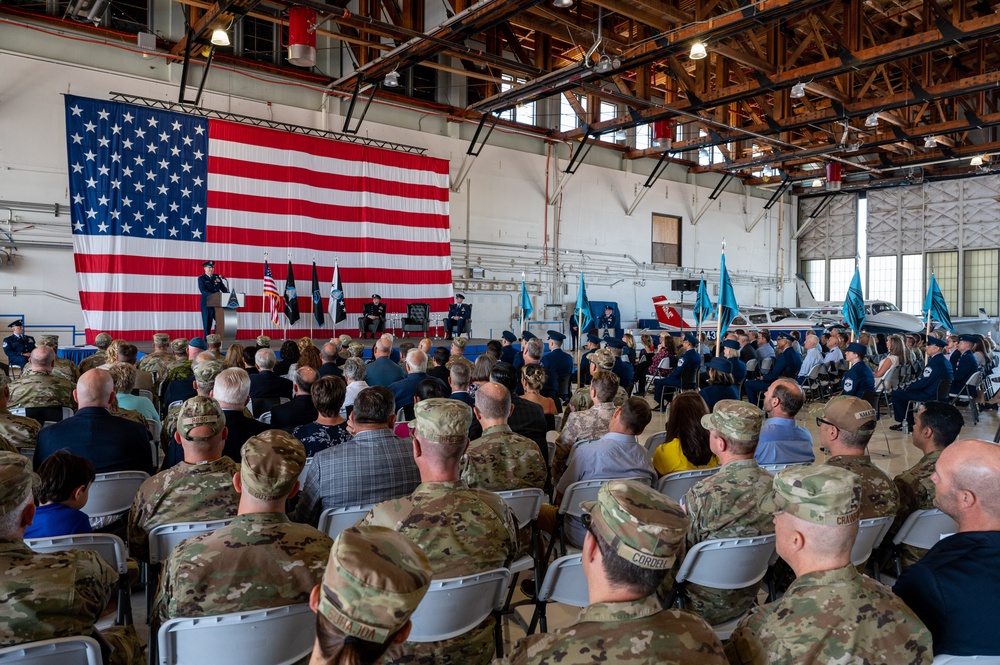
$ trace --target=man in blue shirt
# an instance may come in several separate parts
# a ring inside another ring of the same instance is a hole
[[[814,367],[823,364],[823,354],[819,347],[819,339],[814,333],[810,333],[806,338],[804,344],[806,351],[798,375],[798,381],[801,385],[805,379],[809,376]]]
[[[891,395],[894,417],[898,424],[891,426],[890,430],[899,431],[903,429],[903,421],[908,401],[936,401],[938,396],[938,386],[941,380],[951,381],[953,377],[953,371],[950,362],[945,359],[943,352],[947,342],[934,336],[928,336],[926,346],[928,361],[920,377],[905,389],[893,391]],[[909,429],[913,426],[913,411],[911,410],[907,418]]]
[[[864,361],[867,350],[866,346],[857,342],[852,342],[846,347],[845,356],[851,367],[843,374],[841,385],[843,394],[859,397],[863,397],[866,392],[874,390],[874,377],[871,369]]]
[[[779,378],[769,386],[764,396],[763,407],[768,416],[762,427],[755,455],[758,464],[772,464],[795,463],[811,464],[815,459],[812,437],[808,430],[796,423],[795,417],[804,404],[804,395],[800,386],[791,378]]]
[[[702,356],[697,352],[698,340],[692,333],[686,333],[682,340],[683,355],[678,360],[676,366],[667,377],[654,380],[654,396],[656,403],[655,410],[661,410],[660,405],[662,404],[664,388],[682,388],[684,370],[687,369],[689,376],[689,380],[693,385],[697,378],[697,374],[701,364]]]

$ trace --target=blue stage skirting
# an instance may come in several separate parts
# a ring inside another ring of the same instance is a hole
[[[97,347],[92,346],[86,347],[60,347],[57,353],[58,357],[68,359],[78,365],[81,361],[97,352]],[[137,352],[137,361],[145,356],[145,353]]]

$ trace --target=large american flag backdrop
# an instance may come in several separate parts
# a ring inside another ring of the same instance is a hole
[[[65,96],[74,259],[88,343],[102,330],[130,340],[148,339],[155,332],[189,336],[202,333],[197,282],[204,260],[216,260],[216,273],[226,276],[233,290],[248,294],[239,316],[240,339],[252,338],[262,330],[275,338],[282,331],[265,316],[262,294],[265,252],[278,285],[284,284],[289,257],[296,277],[300,312],[311,312],[311,264],[317,262],[325,310],[335,264],[338,260],[349,318],[338,327],[350,332],[371,294],[380,293],[390,312],[405,312],[406,302],[429,302],[432,312],[445,312],[452,296],[447,161],[423,156],[117,102]],[[288,336],[308,334],[313,316],[302,316]]]

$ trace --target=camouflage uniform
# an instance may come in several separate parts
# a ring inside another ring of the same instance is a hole
[[[239,514],[227,527],[186,540],[175,549],[165,565],[157,599],[157,617],[161,621],[177,617],[211,616],[225,613],[260,609],[307,602],[312,588],[321,582],[333,541],[325,534],[310,526],[292,523],[283,512]],[[288,433],[278,430],[269,430],[247,440],[241,449],[242,461],[240,471],[244,491],[261,501],[274,501],[287,497],[305,464],[306,455],[302,444]]]
[[[471,488],[478,488],[490,491],[500,491],[527,488],[543,488],[545,481],[545,464],[537,445],[532,440],[513,432],[507,424],[488,427],[480,438],[470,443],[462,462],[462,480]]]
[[[96,353],[86,358],[79,363],[79,372],[81,375],[87,371],[104,365],[107,361],[106,351],[112,341],[111,335],[105,332],[97,334],[95,341],[95,345],[99,348]]]
[[[726,664],[721,644],[704,620],[689,612],[676,609],[663,609],[655,594],[642,598],[628,601],[594,603],[581,611],[575,624],[546,634],[532,635],[521,640],[506,660],[495,662],[522,665],[533,664],[584,665],[594,663],[667,663],[679,665],[722,665]],[[675,563],[687,528],[687,520],[679,506],[672,500],[634,481],[611,481],[600,489],[597,501],[584,503],[581,507],[590,514],[592,533],[633,566],[664,571]]]
[[[32,447],[36,445],[37,435],[42,426],[34,419],[15,415],[4,408],[0,413],[0,436],[13,446],[16,453],[19,447]],[[9,380],[4,372],[0,371],[0,391],[9,384]]]
[[[221,336],[213,333],[208,335],[205,339],[206,344],[209,348],[209,352],[213,355],[216,360],[223,361],[225,360],[225,356],[218,350],[212,350],[213,346],[221,345]]]
[[[151,353],[146,355],[138,361],[137,366],[139,370],[156,374],[157,381],[163,378],[169,365],[173,362],[173,356],[168,351],[162,350],[155,350]],[[169,336],[163,333],[158,333],[153,336],[154,344],[165,345],[169,343]]]
[[[599,439],[608,433],[611,418],[617,408],[614,403],[597,403],[589,409],[570,413],[556,442],[554,458],[551,462],[553,485],[557,485],[565,470],[570,452],[575,443],[582,440],[594,440]]]
[[[898,492],[899,502],[895,520],[883,542],[890,543],[904,522],[914,511],[934,508],[934,499],[936,495],[936,488],[930,477],[934,472],[937,461],[941,454],[942,450],[933,450],[922,457],[920,461],[908,470],[895,477],[894,482]],[[914,564],[924,556],[928,550],[907,545],[901,546],[902,563],[904,567]]]
[[[932,659],[931,635],[912,611],[884,585],[862,575],[849,564],[838,569],[810,572],[797,577],[779,601],[753,609],[752,614],[742,620],[726,645],[726,653],[731,664],[853,663],[930,664]],[[857,521],[862,500],[860,477],[837,467],[820,465],[788,468],[778,473],[774,481],[776,508],[808,522],[824,526],[848,525]]]
[[[55,356],[52,374],[76,383],[80,373],[75,363],[68,359]],[[44,335],[39,338],[40,345],[49,347],[56,353],[58,353],[58,336],[52,335]],[[22,370],[22,376],[28,376],[34,373],[28,365]]]
[[[183,404],[171,407],[163,420],[160,435],[160,445],[164,452],[168,451],[171,444],[176,427],[177,419]],[[212,383],[218,375],[224,368],[223,363],[216,361],[203,361],[196,370],[192,370],[192,378],[201,383]],[[246,416],[251,419],[253,415],[244,410]]]
[[[835,456],[828,459],[826,464],[832,466],[846,469],[860,476],[862,480],[862,499],[859,520],[888,516],[895,516],[898,509],[899,499],[896,487],[888,475],[872,462],[869,454],[860,456]]]
[[[43,554],[33,552],[20,537],[0,540],[0,605],[0,647],[14,646],[45,639],[83,635],[106,641],[113,649],[109,662],[113,665],[142,665],[146,659],[142,645],[133,627],[116,627],[97,632],[93,626],[101,617],[118,583],[118,573],[95,552],[80,550]],[[25,499],[38,479],[30,470],[30,462],[20,455],[0,453],[0,516],[16,509]]]
[[[76,411],[77,405],[73,398],[74,384],[65,378],[55,376],[50,372],[38,372],[21,378],[11,385],[10,407],[38,407],[53,406],[68,407]]]
[[[188,359],[183,359],[175,362],[169,366],[160,384],[166,385],[175,380],[190,380],[194,378],[194,374],[192,364],[192,360]]]

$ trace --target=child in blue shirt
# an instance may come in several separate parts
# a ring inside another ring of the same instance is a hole
[[[38,505],[32,524],[25,532],[25,539],[92,533],[92,529],[87,515],[81,510],[88,501],[90,487],[96,476],[95,466],[88,460],[61,449],[42,462],[37,472],[41,480],[34,494]]]

